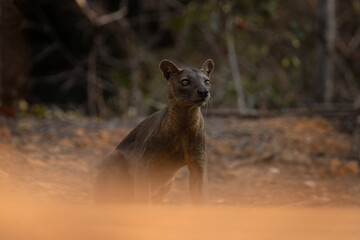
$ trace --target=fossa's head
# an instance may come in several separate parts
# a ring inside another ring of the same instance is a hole
[[[210,97],[210,90],[211,86],[210,79],[210,75],[214,68],[214,63],[211,59],[207,59],[204,63],[200,69],[190,68],[189,67],[179,68],[172,62],[168,60],[162,60],[160,63],[160,68],[169,84],[169,100],[176,103],[182,104],[186,106],[196,106],[200,107],[206,104]]]

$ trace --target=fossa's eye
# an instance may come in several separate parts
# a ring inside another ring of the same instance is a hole
[[[204,81],[205,85],[209,85],[210,83],[210,81],[208,80],[206,80]]]
[[[181,79],[181,84],[182,86],[186,86],[190,85],[190,81],[187,79],[183,79],[182,81]]]

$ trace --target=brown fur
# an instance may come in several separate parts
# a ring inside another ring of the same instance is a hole
[[[135,127],[121,142],[114,151],[108,154],[101,163],[99,173],[95,185],[95,201],[102,202],[161,202],[171,188],[175,176],[179,169],[187,165],[190,173],[190,180],[189,184],[191,197],[194,203],[199,204],[205,202],[205,186],[207,182],[207,166],[205,146],[204,121],[200,109],[208,100],[210,87],[209,76],[215,66],[212,60],[207,60],[200,69],[186,68],[179,69],[176,65],[166,59],[160,63],[160,68],[168,82],[168,106],[148,117]]]

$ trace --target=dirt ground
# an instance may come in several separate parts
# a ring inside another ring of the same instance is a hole
[[[349,157],[351,145],[351,135],[339,131],[329,122],[320,118],[311,118],[282,117],[256,120],[240,120],[236,118],[206,118],[209,165],[209,201],[214,204],[233,205],[319,206],[360,207],[360,177],[358,163]],[[92,201],[92,186],[97,161],[105,154],[112,150],[140,119],[131,121],[83,119],[48,120],[43,119],[28,118],[16,120],[1,120],[0,125],[0,174],[1,192],[21,190],[48,198],[67,200],[71,202],[88,203]],[[168,204],[186,204],[191,203],[187,189],[188,179],[187,169],[182,169],[176,179],[176,184],[166,200]]]
[[[198,239],[197,234],[213,224],[225,224],[222,228],[205,233],[208,239],[217,239],[221,235],[231,234],[226,239],[236,239],[241,235],[247,239],[359,239],[360,231],[352,222],[360,223],[360,178],[358,162],[350,157],[352,139],[350,134],[339,131],[334,124],[321,118],[293,117],[282,117],[246,120],[229,117],[225,118],[207,117],[206,121],[209,168],[209,207],[197,209],[192,207],[188,191],[188,172],[185,168],[178,173],[175,185],[162,206],[148,207],[140,206],[142,217],[138,226],[133,218],[125,220],[124,215],[133,217],[139,214],[133,207],[121,207],[114,210],[104,209],[84,214],[84,208],[90,209],[92,205],[92,184],[94,179],[96,163],[103,155],[112,150],[139,120],[126,121],[117,119],[105,120],[82,118],[64,118],[60,120],[25,118],[14,120],[0,119],[0,208],[7,220],[0,221],[0,234],[10,239],[23,239],[12,225],[22,221],[27,239],[51,239],[41,231],[36,232],[28,224],[44,224],[44,219],[52,219],[53,227],[53,239],[61,239],[55,233],[63,230],[54,216],[60,215],[68,219],[87,218],[93,225],[98,220],[101,231],[94,232],[95,236],[107,228],[113,228],[109,236],[121,236],[121,239],[185,239]],[[149,228],[160,230],[163,226],[168,226],[166,233],[170,234],[171,230],[178,230],[178,238],[159,237],[156,230],[149,235],[130,234],[134,227],[140,227],[144,233]],[[295,232],[304,230],[306,234],[289,238],[281,237],[281,230],[287,223],[291,225],[289,229]],[[190,212],[194,214],[183,218],[178,217],[178,221],[184,226],[184,233],[171,216],[184,214]],[[196,221],[199,216],[212,219],[216,216],[217,221],[202,225]],[[338,227],[329,235],[325,224],[320,223],[326,217],[329,229],[335,221]],[[111,224],[106,227],[105,222],[115,222],[123,227],[132,226],[123,231]],[[61,204],[67,211],[61,211],[51,203]],[[307,238],[306,235],[311,233],[320,234],[318,238]],[[161,219],[170,217],[166,212],[170,213],[172,220],[164,223]],[[257,235],[258,230],[268,234],[266,238]],[[81,239],[86,238],[83,232],[76,230]],[[243,227],[254,230],[244,235]],[[155,226],[150,224],[154,215],[156,219]],[[233,221],[240,223],[242,227],[235,227]],[[78,228],[92,228],[83,224]],[[238,229],[231,235],[232,227]],[[186,233],[195,233],[190,238]],[[265,220],[271,217],[275,222]],[[115,216],[111,212],[121,213]],[[245,222],[243,217],[251,219]]]

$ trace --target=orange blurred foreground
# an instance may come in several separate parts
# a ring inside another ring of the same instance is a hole
[[[260,239],[264,240],[315,239],[337,240],[360,239],[360,209],[301,208],[258,207],[260,208],[213,206],[202,207],[186,206],[130,206],[108,207],[56,203],[48,201],[37,201],[13,197],[0,199],[0,240],[32,240],[107,239],[135,240],[140,239],[154,239],[158,240],[167,239],[181,240],[198,239],[214,240],[227,239]]]

